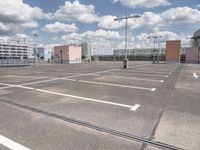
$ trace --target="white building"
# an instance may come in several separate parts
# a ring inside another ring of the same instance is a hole
[[[25,59],[29,59],[33,58],[33,56],[32,47],[29,45],[22,43],[21,43],[14,41],[0,41],[0,59],[21,59],[21,60]]]
[[[91,59],[92,47],[91,43],[89,42],[85,42],[87,43],[83,43],[79,46],[81,46],[82,54],[82,59],[88,60]]]
[[[116,56],[124,56],[127,52],[127,55],[130,56],[142,56],[140,55],[145,56],[149,56],[153,54],[154,52],[152,48],[148,48],[144,49],[127,49],[127,51],[126,53],[125,49],[117,49],[113,50],[113,55]],[[158,50],[159,55],[163,55],[165,54],[165,50],[164,48],[160,48],[160,50]]]

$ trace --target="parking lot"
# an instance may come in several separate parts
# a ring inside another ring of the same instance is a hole
[[[200,65],[194,64],[153,64],[150,62],[130,62],[129,69],[122,69],[121,62],[96,62],[89,64],[42,64],[35,66],[4,68],[0,68],[0,149],[12,149],[4,143],[9,142],[16,146],[20,146],[25,149],[40,150],[130,150],[141,150],[174,149],[187,149],[196,150],[200,149],[200,81],[199,77],[200,73]]]

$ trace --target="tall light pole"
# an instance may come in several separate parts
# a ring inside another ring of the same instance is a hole
[[[35,55],[36,63],[38,63],[37,55],[37,46],[36,39],[38,35],[36,34],[38,33],[33,33],[33,36],[35,40],[35,47],[34,45],[35,49],[35,53],[36,53]]]
[[[126,16],[124,17],[119,17],[114,19],[114,21],[126,20],[125,29],[125,57],[124,62],[126,62],[126,65],[124,65],[124,68],[128,68],[128,64],[127,53],[127,40],[128,42],[127,35],[128,23],[128,19],[131,18],[138,18],[142,17],[139,15],[128,16],[127,12],[128,12],[126,8]]]
[[[163,36],[159,36],[153,35],[155,36],[150,36],[147,38],[152,39],[153,37],[154,41],[154,45],[153,56],[153,63],[155,63],[155,58],[156,48],[155,50],[156,46],[155,48],[156,40],[157,39],[162,37]],[[160,56],[157,56],[157,64],[159,62],[159,58],[158,57]]]

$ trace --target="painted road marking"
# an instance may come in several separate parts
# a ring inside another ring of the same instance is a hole
[[[112,105],[123,107],[128,108],[132,111],[133,106],[135,108],[134,106],[124,104],[118,103],[107,101],[100,100],[91,98],[83,97],[74,95],[66,94],[55,92],[44,90],[40,89],[36,89],[34,90],[38,91],[51,94],[62,96],[74,98],[83,100],[88,101],[90,101],[100,103]]]
[[[177,65],[168,73],[171,74],[172,74],[179,65]]]
[[[8,89],[14,87],[13,85],[7,85],[9,86],[1,87],[0,90]]]
[[[136,71],[132,70],[127,70],[128,72],[135,73],[145,73],[143,74],[147,73],[148,74],[149,73],[157,75],[162,75],[163,73],[163,75],[167,73],[162,72],[158,72],[154,71],[156,72],[144,71],[140,71],[134,70]]]
[[[140,104],[135,104],[131,109],[131,111],[136,111],[140,106]]]
[[[30,82],[22,84],[19,85],[30,85],[42,83],[47,82],[58,80],[63,79],[68,79],[69,78],[82,76],[93,75],[101,73],[109,72],[119,70],[123,70],[121,69],[110,69],[108,70],[100,71],[92,73],[80,74],[73,75],[62,78],[53,78],[45,80]],[[144,65],[146,64],[141,64],[139,65],[133,67],[135,67]],[[10,85],[12,84],[8,84],[2,83],[2,85]],[[39,73],[43,73],[41,72],[36,72]]]
[[[115,74],[117,74],[121,75],[119,74],[124,75],[139,75],[148,76],[155,77],[168,78],[168,75],[163,76],[165,75],[155,75],[149,74],[135,73],[128,73],[118,72]]]
[[[193,77],[197,79],[199,76],[195,73],[193,73]]]
[[[148,88],[135,86],[123,85],[119,84],[115,84],[102,82],[98,82],[83,80],[76,80],[70,79],[60,78],[60,79],[69,81],[78,82],[86,83],[93,84],[105,85],[112,86],[120,87],[125,88],[129,88],[136,89],[145,90],[154,91],[157,89],[155,88]],[[161,82],[164,82],[162,79]]]
[[[13,86],[13,84],[0,83],[0,85],[11,86]]]
[[[78,82],[88,83],[93,84],[105,85],[119,87],[125,88],[138,89],[143,90],[154,91],[157,89],[153,88],[148,88],[135,86],[123,85],[119,84],[115,84],[102,82],[98,82],[83,80],[78,80]]]
[[[45,82],[48,82],[60,79],[58,78],[52,78],[54,79],[49,79],[40,81],[30,82],[22,84],[20,85],[30,85],[37,84]]]
[[[130,77],[123,77],[111,76],[107,76],[105,77],[112,78],[116,78],[130,80],[139,80],[153,82],[159,82],[163,83],[164,81],[165,80],[160,80],[146,79],[142,78]]]
[[[51,91],[40,89],[38,89],[34,88],[21,85],[11,85],[14,87],[21,88],[25,89],[38,91],[40,92],[52,94],[62,96],[74,98],[83,100],[88,101],[90,101],[100,103],[112,105],[123,107],[131,109],[129,110],[131,111],[135,111],[133,110],[137,107],[134,105],[135,106],[129,105],[118,103],[107,101],[101,100],[90,98],[84,97],[73,95],[61,93]],[[155,90],[154,88],[153,90]]]
[[[1,135],[0,136],[0,144],[12,150],[30,150],[30,149],[13,141]]]
[[[47,77],[40,77],[34,76],[30,76],[16,75],[7,75],[3,77],[15,77],[22,78],[26,77],[31,78],[35,78],[38,79],[36,78],[40,79],[49,78]]]
[[[170,71],[165,70],[161,70],[157,69],[159,70],[147,69],[142,69],[144,68],[137,70],[134,71],[145,71],[150,72],[148,71],[152,72],[156,72],[167,73],[171,71],[169,70]]]

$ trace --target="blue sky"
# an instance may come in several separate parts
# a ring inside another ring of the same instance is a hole
[[[124,16],[125,14],[125,10],[128,9],[128,15],[136,14],[140,14],[142,18],[136,19],[129,19],[128,24],[129,24],[128,33],[128,48],[149,48],[153,46],[152,39],[147,38],[150,36],[158,35],[163,37],[157,40],[157,46],[159,45],[164,46],[166,40],[175,40],[179,39],[182,40],[182,46],[189,46],[190,38],[195,31],[200,28],[200,0],[119,0],[79,0],[74,1],[58,0],[5,0],[0,2],[1,7],[0,14],[0,39],[22,39],[26,38],[27,41],[40,43],[44,45],[47,44],[57,45],[62,44],[73,43],[77,44],[89,41],[93,44],[95,54],[111,54],[114,48],[124,48],[124,30],[125,24],[124,20],[117,22],[113,22],[114,18]],[[37,39],[33,39],[32,33],[37,33],[38,35]]]

